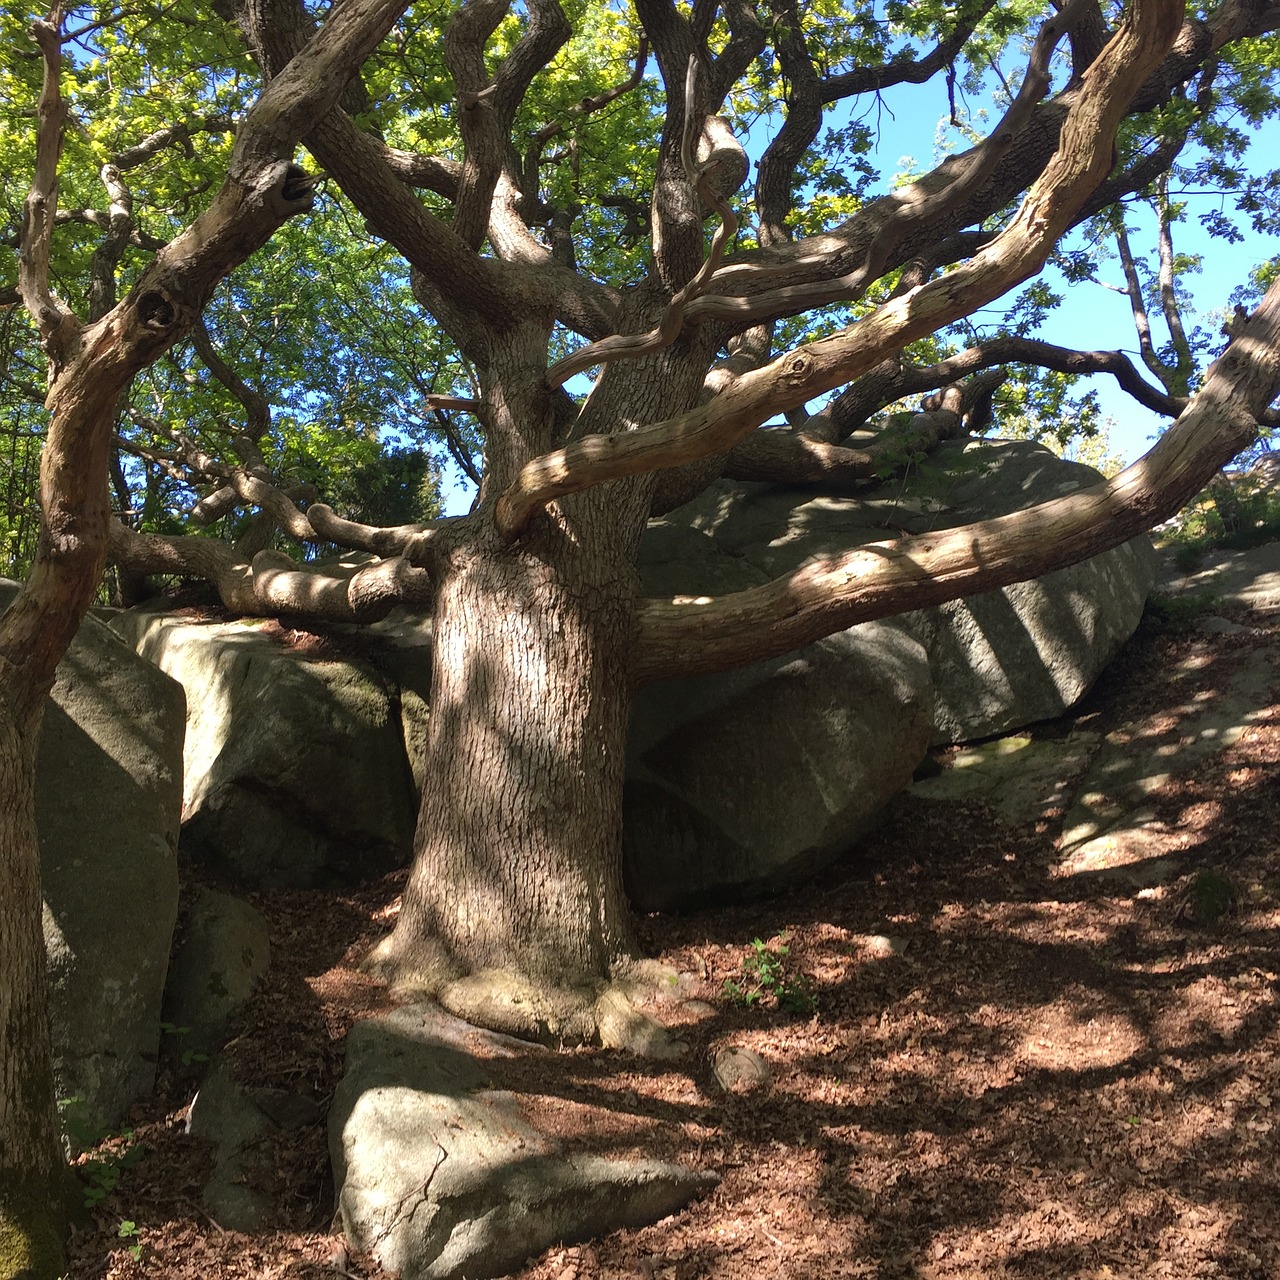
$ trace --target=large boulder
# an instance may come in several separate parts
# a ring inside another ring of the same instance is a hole
[[[928,650],[935,690],[935,743],[960,742],[986,737],[1060,715],[1083,696],[1135,630],[1156,577],[1156,557],[1151,541],[1145,534],[1107,552],[1038,578],[907,615],[905,621]],[[932,528],[951,528],[1019,511],[1098,482],[1101,478],[1093,468],[1058,458],[1040,445],[1019,441],[953,442],[938,453],[943,505],[932,513]]]
[[[50,701],[46,707],[37,760],[36,807],[44,898],[43,920],[50,981],[51,1018],[58,1091],[72,1144],[82,1145],[121,1123],[131,1104],[151,1090],[160,1035],[161,1002],[178,902],[176,851],[180,822],[184,701],[181,687],[135,654],[97,618],[86,618],[59,666]],[[18,591],[17,583],[0,582],[0,607],[8,607]]]
[[[831,636],[795,654],[716,677],[658,683],[638,694],[631,728],[624,807],[624,865],[629,896],[639,910],[687,908],[782,887],[821,868],[852,845],[877,820],[887,801],[906,784],[928,747],[933,724],[929,670],[924,648],[899,628],[874,624]]]
[[[573,1243],[623,1227],[640,1227],[671,1214],[715,1179],[666,1162],[609,1159],[572,1153],[534,1127],[515,1094],[492,1088],[493,1059],[543,1052],[535,1046],[471,1027],[430,1005],[412,1005],[355,1024],[348,1035],[346,1072],[334,1095],[329,1115],[330,1148],[339,1212],[347,1239],[403,1280],[474,1280],[507,1274],[527,1258],[557,1242]]]
[[[1154,577],[1154,557],[1148,539],[1143,538],[1042,579],[848,630],[787,657],[716,677],[654,685],[637,695],[626,788],[625,861],[630,892],[641,908],[692,906],[778,885],[834,859],[851,845],[909,778],[931,741],[964,741],[1055,716],[1081,697],[1135,628]],[[684,507],[651,524],[641,545],[640,571],[647,594],[713,595],[743,589],[792,571],[811,557],[906,534],[949,528],[1026,508],[1099,480],[1096,472],[1028,442],[967,440],[946,444],[909,478],[853,495],[832,496],[765,484],[718,483]]]
[[[183,684],[188,703],[183,820],[183,849],[238,884],[259,887],[327,887],[368,879],[405,864],[409,856],[417,807],[396,686],[361,658],[325,651],[320,655],[286,647],[274,625],[253,620],[213,621],[176,616],[141,608],[117,615],[112,624],[141,654]]]

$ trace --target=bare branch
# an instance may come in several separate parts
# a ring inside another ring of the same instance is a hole
[[[649,52],[649,44],[646,36],[642,31],[638,38],[638,45],[633,69],[627,80],[612,88],[595,95],[587,95],[569,108],[567,114],[574,119],[579,119],[602,109],[638,87],[642,83]],[[542,154],[548,141],[564,133],[568,126],[564,121],[555,121],[544,126],[531,138],[523,159],[521,180],[526,197],[536,198],[540,188],[539,174]]]
[[[192,336],[193,345],[201,360],[213,375],[235,398],[245,409],[247,419],[245,434],[253,443],[256,456],[248,457],[242,455],[242,461],[249,465],[263,463],[257,444],[269,431],[271,423],[271,409],[267,398],[245,382],[237,372],[224,361],[214,346],[205,321],[202,316],[193,327]]]
[[[450,517],[428,523],[385,527],[366,525],[340,517],[325,504],[313,503],[306,512],[311,524],[322,540],[355,550],[364,551],[383,557],[404,556],[414,565],[424,565],[425,550],[431,538],[441,529],[453,522]]]
[[[455,204],[454,231],[471,249],[478,249],[487,231],[494,189],[508,156],[509,134],[515,112],[535,74],[549,61],[573,32],[557,0],[533,0],[528,6],[528,26],[520,41],[498,69],[490,85],[484,59],[484,46],[509,8],[509,0],[468,0],[456,12],[447,29],[444,42],[445,59],[455,83],[459,106],[459,125],[464,147],[462,173]]]
[[[704,262],[692,279],[674,295],[659,325],[643,335],[613,335],[583,347],[547,369],[547,386],[558,387],[580,372],[615,359],[636,359],[670,345],[681,333],[688,304],[699,297],[722,262],[726,247],[737,230],[737,218],[717,183],[720,169],[732,163],[734,150],[742,151],[721,121],[699,120],[694,110],[698,65],[696,57],[690,57],[686,76],[684,122],[680,156],[689,184],[695,188],[704,202],[719,213],[720,219]]]
[[[124,172],[142,164],[170,146],[179,146],[190,155],[192,150],[190,140],[192,135],[204,132],[217,133],[235,133],[237,121],[229,115],[218,113],[188,121],[183,121],[153,132],[134,145],[119,152],[113,158],[114,167]]]
[[[398,603],[428,599],[431,591],[428,575],[400,556],[362,566],[345,576],[301,567],[281,553],[261,551],[249,562],[225,544],[208,538],[162,536],[136,533],[114,520],[111,525],[110,553],[113,561],[129,572],[144,574],[160,573],[196,577],[212,582],[224,605],[234,613],[251,616],[291,615],[334,622],[370,623],[386,616]]]
[[[446,307],[478,324],[502,328],[523,312],[548,305],[573,330],[593,337],[616,331],[616,298],[613,291],[577,276],[543,255],[538,271],[518,275],[473,252],[452,228],[427,210],[406,183],[417,182],[457,200],[462,181],[462,165],[390,150],[381,140],[362,132],[342,111],[333,111],[319,119],[304,141],[328,174],[335,178],[375,234],[395,246]],[[267,0],[240,13],[247,38],[267,76],[278,75],[300,47],[313,23],[298,0]],[[472,69],[476,83],[483,86],[483,77]]]
[[[752,296],[767,290],[780,275],[796,286],[828,281],[857,270],[888,214],[890,197],[881,197],[829,232],[800,242],[735,252],[716,284],[716,293]],[[1086,76],[1037,109],[1007,159],[967,200],[948,200],[938,205],[931,221],[915,223],[901,239],[899,254],[916,254],[928,245],[994,214],[1018,194],[1026,176],[1041,170],[1058,144],[1062,124],[1070,108],[1088,88]],[[1149,110],[1167,101],[1173,91],[1196,75],[1206,63],[1231,42],[1272,32],[1280,22],[1275,5],[1260,8],[1255,0],[1221,0],[1207,20],[1188,17],[1175,39],[1171,52],[1141,83],[1129,109],[1133,112]],[[1116,180],[1101,184],[1078,216],[1090,216],[1118,198],[1148,185],[1181,149],[1181,136],[1165,141]],[[923,193],[934,193],[949,183],[952,161],[916,180]],[[761,319],[761,310],[746,306],[740,322],[727,315],[718,318],[734,327]],[[697,318],[707,302],[701,299],[692,310],[690,320]],[[798,305],[777,313],[779,317],[804,308]]]
[[[1190,383],[1195,367],[1195,360],[1185,333],[1176,289],[1174,255],[1171,224],[1172,218],[1168,195],[1168,177],[1167,172],[1158,180],[1156,198],[1158,222],[1158,279],[1162,311],[1169,331],[1176,362],[1170,371],[1174,380],[1166,383],[1172,393],[1184,396],[1188,394]]]
[[[24,217],[29,233],[22,271],[23,290],[47,338],[63,358],[53,366],[48,404],[52,415],[41,467],[42,532],[33,569],[17,599],[0,621],[0,658],[10,664],[18,690],[35,705],[43,695],[95,589],[107,551],[110,507],[107,477],[118,403],[131,378],[189,331],[219,281],[265,242],[279,225],[311,204],[284,196],[284,180],[293,151],[304,129],[336,101],[346,80],[365,59],[403,10],[404,0],[348,0],[330,13],[324,27],[267,89],[241,123],[227,179],[209,207],[190,227],[159,252],[125,299],[70,344],[59,331],[69,319],[48,293],[48,240],[55,210],[58,132],[42,123],[34,195]],[[56,20],[39,28],[47,65],[41,118],[55,121],[61,110],[57,86],[58,40]]]
[[[1034,339],[1004,335],[976,345],[927,367],[889,360],[849,386],[802,429],[807,436],[833,443],[862,426],[872,414],[887,404],[946,385],[978,371],[1012,363],[1024,363],[1079,376],[1103,373],[1111,375],[1128,394],[1151,411],[1173,418],[1185,408],[1186,400],[1173,397],[1144,381],[1127,356],[1118,351],[1079,351]]]
[[[60,92],[62,0],[55,0],[47,18],[34,22],[31,31],[44,59],[43,85],[39,102],[36,165],[31,188],[23,207],[19,254],[19,291],[24,304],[38,327],[52,356],[65,361],[79,333],[79,322],[69,308],[51,292],[49,274],[52,233],[57,210],[58,172],[67,108]]]
[[[963,386],[952,386],[903,425],[884,432],[878,441],[864,449],[829,444],[789,430],[755,431],[731,450],[722,473],[729,479],[790,484],[821,484],[826,488],[852,488],[892,473],[897,467],[896,460],[927,452],[960,432],[972,407],[988,401],[993,390],[1008,376],[1001,370],[980,374]]]
[[[792,239],[785,222],[791,203],[796,166],[816,138],[823,121],[823,106],[858,94],[878,92],[901,83],[923,83],[955,59],[984,16],[995,6],[995,0],[983,0],[982,4],[966,11],[946,38],[919,60],[893,61],[881,66],[860,68],[822,80],[816,73],[807,47],[799,14],[792,9],[787,15],[786,35],[778,41],[777,53],[789,86],[788,110],[784,122],[761,158],[756,188],[760,222],[759,244],[766,246],[781,244]]]
[[[1083,16],[1092,0],[1070,0],[1057,17],[1043,25],[1035,43],[1019,93],[996,128],[983,142],[965,154],[945,161],[934,173],[947,179],[938,190],[915,183],[886,198],[879,212],[881,222],[859,265],[843,276],[807,284],[789,285],[750,298],[707,292],[688,310],[691,322],[709,317],[747,321],[772,318],[832,303],[857,301],[889,266],[894,249],[913,226],[929,224],[943,209],[962,203],[986,182],[1030,121],[1034,108],[1048,90],[1048,64],[1054,48],[1072,24]]]
[[[100,171],[100,176],[109,196],[105,235],[95,251],[91,265],[90,301],[88,318],[91,323],[101,318],[114,306],[117,299],[115,275],[132,231],[132,194],[117,166],[106,164]]]

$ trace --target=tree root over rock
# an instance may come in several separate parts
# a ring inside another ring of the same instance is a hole
[[[408,970],[392,950],[389,937],[370,954],[363,967],[385,979],[398,994],[413,996],[429,995],[454,1016],[474,1025],[551,1046],[589,1044],[624,1050],[649,1059],[668,1060],[681,1056],[686,1048],[655,1018],[639,1006],[678,987],[679,977],[675,970],[654,961],[628,959],[617,964],[609,980],[560,982],[504,968],[483,968],[460,977],[434,948]]]

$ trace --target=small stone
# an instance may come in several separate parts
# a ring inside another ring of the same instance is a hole
[[[665,1028],[653,1018],[634,1007],[624,994],[616,989],[608,989],[596,1001],[595,1012],[600,1042],[605,1048],[619,1048],[654,1060],[671,1060],[682,1056],[687,1047],[673,1039]]]
[[[716,1079],[726,1091],[735,1093],[748,1092],[767,1086],[772,1082],[772,1074],[768,1065],[761,1055],[750,1049],[730,1046],[718,1050],[714,1058],[713,1069]]]
[[[884,935],[872,935],[864,938],[864,946],[871,956],[878,958],[887,958],[903,954],[907,948],[907,940],[901,938]]]

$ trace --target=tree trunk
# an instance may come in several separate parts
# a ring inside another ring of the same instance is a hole
[[[7,690],[0,694],[0,794],[6,801],[0,808],[0,1044],[6,1048],[0,1056],[0,1280],[52,1280],[62,1274],[61,1229],[66,1216],[62,1198],[62,1165],[56,1143],[57,1127],[48,1018],[39,862],[34,803],[34,777],[41,704],[29,711],[30,699],[13,700]]]
[[[629,672],[636,594],[634,573],[618,547],[617,531],[570,527],[559,512],[525,544],[503,549],[489,530],[447,554],[434,612],[433,677],[426,782],[418,822],[414,862],[396,929],[381,952],[398,984],[437,993],[447,1006],[493,1025],[568,1037],[591,1034],[590,1020],[576,1022],[615,962],[630,949],[630,924],[621,878],[621,796],[630,701]]]

